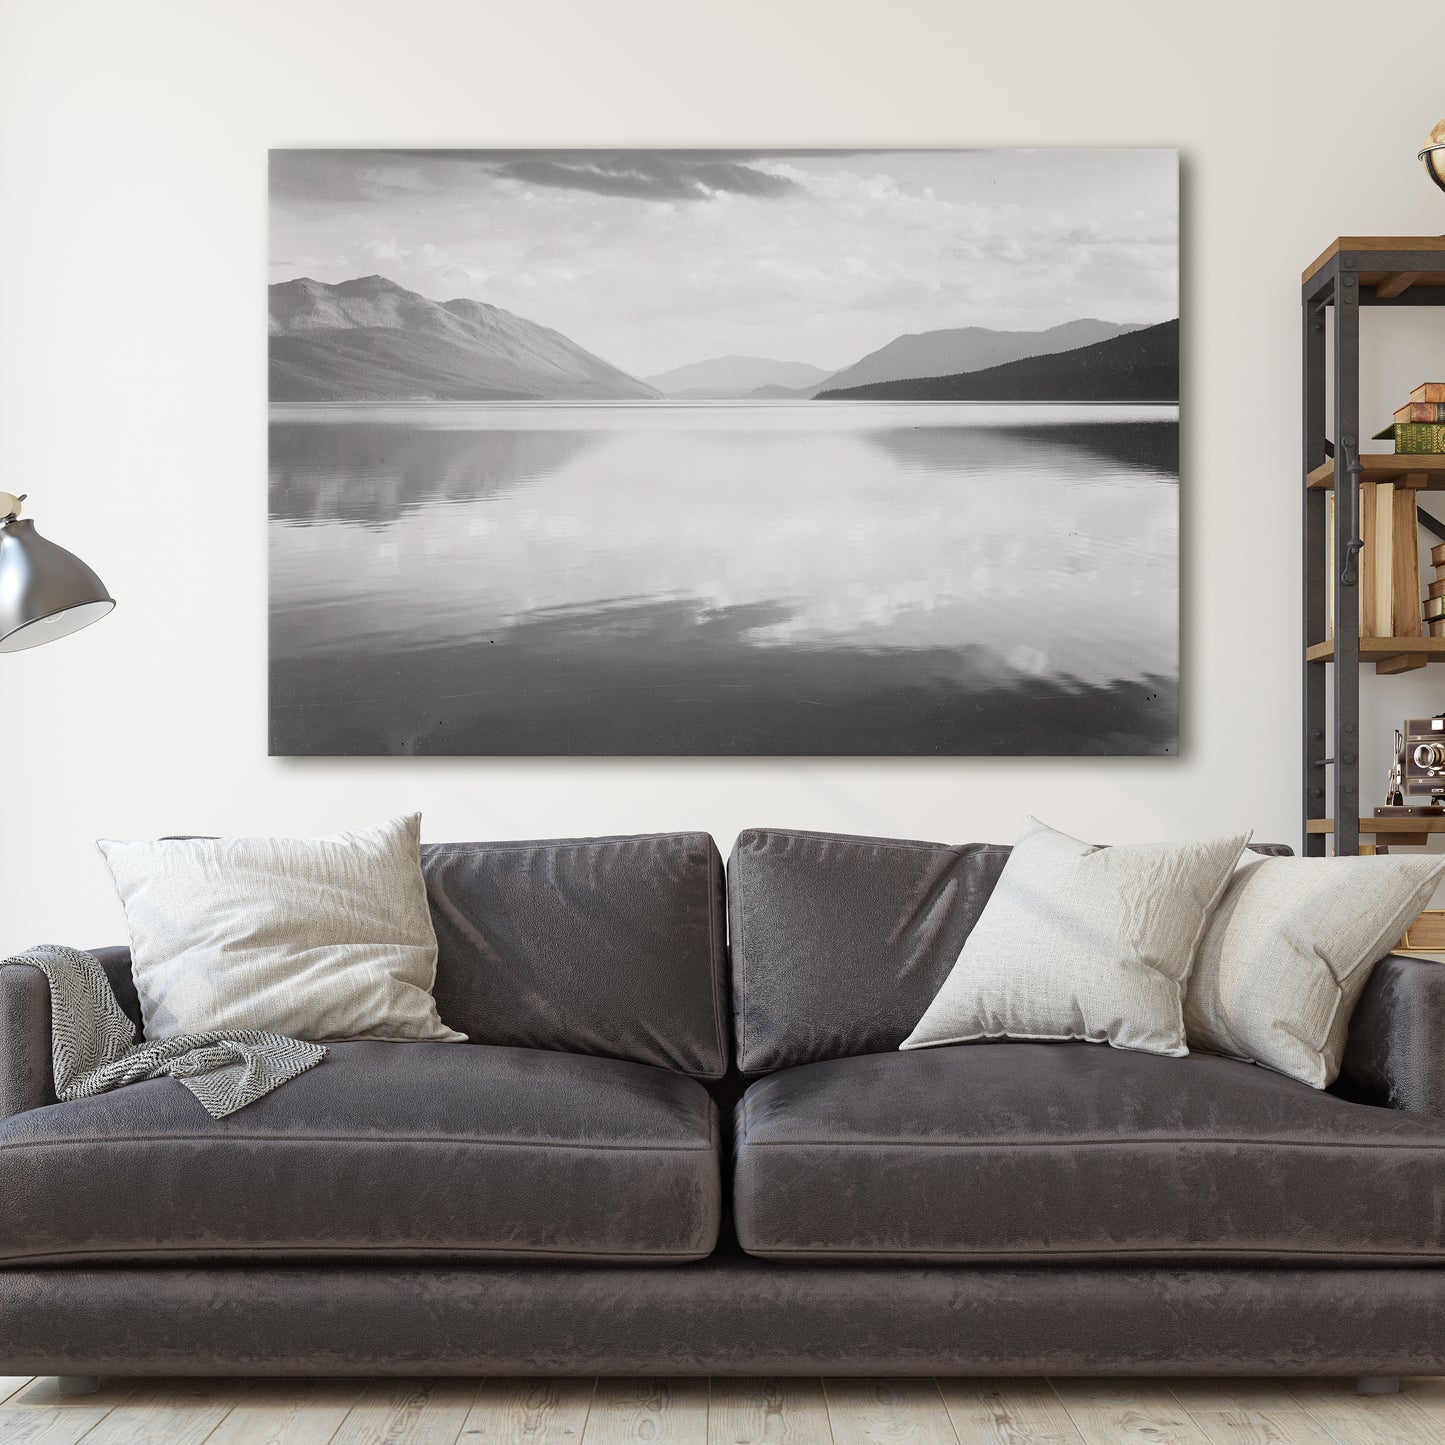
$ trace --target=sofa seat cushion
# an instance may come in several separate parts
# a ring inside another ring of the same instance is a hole
[[[102,1096],[35,1109],[0,1122],[0,1263],[332,1257],[491,1259],[664,1263],[704,1258],[714,1249],[722,1206],[715,1107],[703,1086],[677,1073],[634,1063],[507,1047],[365,1041],[331,1045],[328,1060],[232,1116],[213,1122],[185,1087],[168,1078],[139,1083]]]
[[[1218,1261],[1356,1264],[1445,1263],[1445,1120],[1352,1103],[1253,1065],[1201,1054],[1175,1059],[1081,1043],[994,1043],[838,1059],[785,1070],[752,1085],[738,1106],[734,1208],[739,1243],[764,1258],[939,1262]]]

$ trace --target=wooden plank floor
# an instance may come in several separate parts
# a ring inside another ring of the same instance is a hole
[[[1408,1379],[1397,1396],[1363,1397],[1345,1380],[678,1379],[194,1380],[104,1381],[97,1395],[64,1397],[51,1379],[0,1377],[0,1445],[328,1445],[839,1445],[1214,1445],[1432,1445],[1445,1440],[1445,1379]]]

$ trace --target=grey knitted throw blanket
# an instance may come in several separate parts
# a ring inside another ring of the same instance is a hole
[[[259,1031],[200,1032],[136,1046],[132,1022],[119,1007],[100,963],[91,955],[60,945],[41,945],[0,961],[0,966],[25,965],[38,968],[48,979],[51,1001],[51,1047],[55,1094],[63,1102],[92,1096],[144,1080],[170,1075],[191,1091],[213,1118],[226,1117],[324,1060],[329,1051],[323,1046]]]

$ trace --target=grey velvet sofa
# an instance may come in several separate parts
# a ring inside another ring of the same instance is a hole
[[[945,976],[997,878],[1008,850],[760,829],[742,834],[726,871],[706,834],[423,848],[440,953],[437,993],[442,1019],[471,1038],[469,1045],[353,1043],[262,1101],[218,1123],[169,1079],[59,1105],[50,1086],[48,992],[37,970],[0,968],[0,1373],[75,1376],[171,1374],[1336,1374],[1376,1376],[1445,1371],[1445,968],[1393,956],[1377,969],[1353,1027],[1343,1082],[1324,1094],[1259,1068],[1198,1054],[1177,1061],[1082,1044],[993,1043],[902,1054],[896,1050]],[[119,1002],[138,1019],[127,953],[100,951]]]

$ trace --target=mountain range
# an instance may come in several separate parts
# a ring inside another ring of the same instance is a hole
[[[775,381],[740,395],[756,400],[809,400],[827,391],[893,381],[969,372],[1022,358],[1068,350],[1140,329],[1141,324],[1113,323],[1084,318],[1040,331],[1001,331],[978,327],[954,328],[904,334],[830,376],[803,386],[780,384]]]
[[[270,397],[279,402],[444,400],[657,399],[661,393],[575,344],[561,333],[496,307],[465,298],[436,303],[377,274],[332,285],[302,278],[269,287]]]
[[[639,380],[558,332],[503,309],[464,297],[438,303],[375,274],[330,285],[304,277],[269,287],[270,395],[275,402],[396,401],[891,399],[1151,400],[1177,397],[1177,331],[1084,319],[1033,332],[1010,332],[970,326],[902,335],[835,373],[802,362],[734,355],[711,358]]]
[[[1179,321],[1173,320],[1066,351],[1029,357],[962,374],[901,379],[821,392],[819,400],[934,400],[1072,402],[1162,402],[1179,400]]]
[[[905,379],[933,377],[972,372],[1029,357],[1064,352],[1141,329],[1138,325],[1082,319],[1039,331],[1000,331],[979,327],[945,329],[902,335],[826,379],[826,390],[831,391]]]

